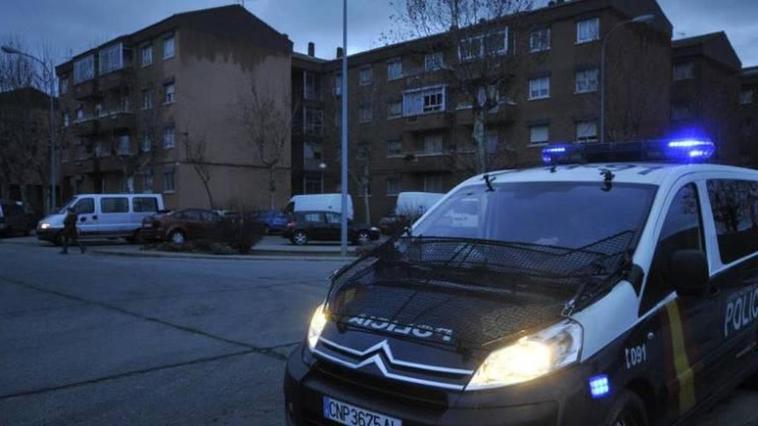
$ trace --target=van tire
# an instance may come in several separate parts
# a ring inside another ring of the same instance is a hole
[[[307,244],[308,240],[307,234],[303,231],[295,231],[292,236],[291,241],[294,244],[299,246],[303,246]]]
[[[648,426],[647,412],[644,403],[641,398],[634,393],[628,390],[623,390],[618,395],[609,412],[605,425],[614,426]]]

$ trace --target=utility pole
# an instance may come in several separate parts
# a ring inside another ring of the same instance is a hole
[[[348,102],[348,88],[347,39],[347,0],[343,0],[343,45],[341,93],[342,98],[341,131],[341,219],[340,250],[342,258],[347,256],[348,218],[348,205],[347,201],[348,193]]]

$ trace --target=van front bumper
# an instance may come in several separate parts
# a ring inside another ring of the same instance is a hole
[[[286,424],[299,425],[333,424],[323,417],[323,400],[325,396],[362,408],[402,420],[403,426],[426,425],[517,425],[522,426],[603,424],[611,400],[593,400],[589,395],[586,369],[578,366],[554,374],[543,380],[539,379],[526,384],[490,390],[462,392],[399,384],[388,379],[368,379],[355,370],[345,370],[316,359],[301,344],[290,356],[284,378]]]
[[[51,242],[55,242],[58,236],[63,229],[61,228],[51,228],[53,227],[43,229],[39,225],[36,229],[36,233],[38,240]]]

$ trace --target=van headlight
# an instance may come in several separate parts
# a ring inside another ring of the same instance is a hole
[[[533,335],[524,337],[510,345],[494,351],[488,356],[475,373],[467,386],[466,390],[475,390],[507,386],[532,380],[578,361],[582,345],[582,328],[578,323],[567,320]]]
[[[41,230],[46,230],[51,228],[51,225],[52,224],[43,222],[39,226]]]
[[[312,350],[316,345],[325,326],[327,322],[326,314],[324,308],[324,304],[320,304],[316,309],[311,319],[308,331],[307,337],[308,347]]]

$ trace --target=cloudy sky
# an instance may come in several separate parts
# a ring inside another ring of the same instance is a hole
[[[232,0],[1,0],[0,5],[0,37],[18,36],[32,51],[48,45],[60,62],[73,53],[92,47],[119,35],[132,32],[177,12],[215,6],[238,3]],[[758,0],[658,0],[674,27],[675,39],[725,29],[745,67],[758,64]],[[308,41],[315,41],[318,57],[334,58],[335,49],[341,42],[341,0],[245,0],[245,7],[280,31],[288,34],[295,44],[295,51],[305,51]],[[350,40],[347,47],[352,52],[382,45],[381,34],[391,28],[389,0],[349,0]]]

